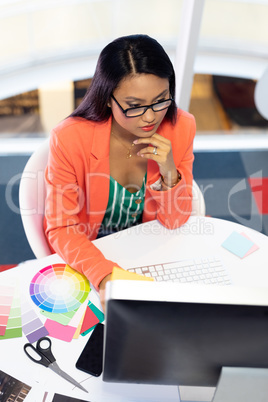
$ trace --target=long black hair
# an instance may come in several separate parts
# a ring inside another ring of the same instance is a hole
[[[175,73],[171,62],[167,54],[161,45],[154,39],[146,35],[131,35],[118,38],[107,45],[100,54],[92,81],[81,103],[71,115],[85,118],[89,120],[98,121],[105,121],[111,116],[111,108],[108,106],[111,96],[121,81],[129,75],[140,74],[152,74],[162,78],[167,78],[169,82],[170,95],[174,100],[175,94]],[[176,106],[173,101],[164,118],[174,123],[176,119]]]

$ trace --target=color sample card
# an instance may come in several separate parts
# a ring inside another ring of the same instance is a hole
[[[65,264],[55,264],[46,267],[39,271],[33,278],[30,284],[30,295],[33,301],[39,308],[52,313],[66,313],[77,309],[86,299],[90,290],[89,282],[85,276],[72,269],[72,268]]]
[[[223,247],[234,254],[241,258],[245,257],[254,246],[254,243],[248,238],[244,235],[236,232],[234,232],[222,243],[222,247]]]
[[[85,336],[88,333],[93,330],[96,325],[97,324],[99,323],[99,319],[97,317],[88,306],[87,308],[84,319],[81,329],[81,335]]]
[[[2,336],[0,336],[0,339],[8,339],[20,337],[22,336],[22,324],[21,315],[20,298],[20,294],[18,286],[15,291],[10,311],[6,328],[5,334]]]
[[[0,286],[0,334],[1,336],[5,335],[5,333],[11,308],[12,303],[14,294],[15,288],[10,286]]]
[[[47,330],[44,326],[42,322],[35,312],[31,307],[25,300],[22,304],[21,308],[22,314],[22,330],[24,334],[27,338],[30,343],[33,343],[42,337],[49,335]]]
[[[117,267],[114,267],[112,273],[111,280],[135,280],[150,281],[154,281],[154,278],[148,277],[134,273],[128,271]]]
[[[77,310],[72,311],[64,313],[52,313],[42,310],[41,309],[41,314],[50,319],[51,320],[55,321],[63,325],[68,325],[70,321],[73,317],[75,314]]]
[[[81,329],[84,319],[85,314],[84,314],[80,321],[80,322],[77,328],[75,333],[74,334],[73,339],[78,339],[80,335]]]
[[[91,301],[89,301],[83,323],[81,329],[81,335],[83,336],[87,335],[90,331],[92,331],[98,322],[103,322],[105,317],[102,311],[97,308]]]
[[[70,342],[73,338],[74,335],[76,331],[76,327],[73,327],[69,325],[65,326],[59,323],[49,319],[47,319],[45,323],[45,328],[47,329],[49,336],[59,339],[63,341]]]
[[[87,303],[83,303],[80,307],[72,319],[70,320],[69,325],[63,325],[59,323],[49,319],[45,321],[45,326],[49,333],[49,335],[55,338],[68,342],[70,342],[73,338],[80,323],[82,318],[83,318],[85,313],[85,309],[87,308]]]

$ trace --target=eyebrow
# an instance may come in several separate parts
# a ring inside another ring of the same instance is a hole
[[[133,97],[135,96],[128,96],[130,97],[126,97],[125,100],[131,100],[140,101],[144,101],[144,99]],[[161,96],[162,96],[166,95],[169,90],[170,89],[167,89],[163,91],[152,100],[159,98]]]

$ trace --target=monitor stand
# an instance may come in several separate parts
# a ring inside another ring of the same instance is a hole
[[[268,369],[254,368],[246,368],[224,367],[223,366],[219,380],[212,402],[250,402],[254,401],[263,402],[267,401],[268,389]]]
[[[219,379],[216,389],[212,387],[188,387],[178,386],[179,396],[179,401],[182,402],[250,402],[256,401],[261,402],[267,402],[268,388],[268,369],[250,368],[245,368],[223,367]]]

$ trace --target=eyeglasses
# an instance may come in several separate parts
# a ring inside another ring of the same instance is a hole
[[[143,115],[148,109],[152,109],[154,112],[158,112],[167,109],[172,104],[173,100],[172,98],[149,105],[142,106],[138,107],[135,107],[124,109],[122,107],[118,102],[112,94],[112,98],[120,108],[123,113],[124,113],[126,117],[137,117]]]

